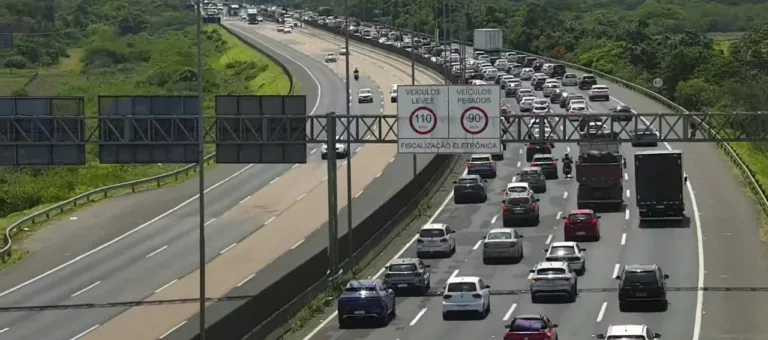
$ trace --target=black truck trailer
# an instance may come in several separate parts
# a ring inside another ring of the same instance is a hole
[[[635,153],[635,181],[636,203],[641,221],[664,220],[683,220],[685,208],[684,199],[684,188],[688,177],[684,175],[683,162],[683,153],[679,150],[649,150]]]

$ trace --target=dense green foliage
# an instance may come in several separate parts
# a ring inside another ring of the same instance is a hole
[[[33,68],[37,75],[12,92],[19,94],[85,96],[87,114],[96,114],[97,95],[124,95],[195,94],[197,81],[194,26],[195,16],[184,9],[184,0],[57,0],[55,11],[44,7],[47,1],[29,0],[1,0],[0,5],[0,22],[12,22],[16,33],[13,51],[0,52],[0,64],[13,70],[0,72],[0,77]],[[57,202],[95,188],[159,174],[180,167],[176,165],[100,165],[96,163],[96,148],[88,148],[89,164],[83,167],[0,168],[0,216],[34,207],[41,204]],[[286,94],[290,85],[288,79],[279,67],[264,57],[252,52],[243,44],[218,27],[205,28],[202,48],[204,67],[205,107],[210,113],[214,94]]]

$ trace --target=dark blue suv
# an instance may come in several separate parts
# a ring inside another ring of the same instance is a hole
[[[347,328],[356,322],[373,319],[383,326],[387,325],[390,320],[395,317],[396,313],[395,300],[395,294],[393,290],[383,284],[382,280],[377,279],[373,280],[368,279],[366,280],[353,280],[348,283],[343,294],[338,298],[338,320],[340,329]]]

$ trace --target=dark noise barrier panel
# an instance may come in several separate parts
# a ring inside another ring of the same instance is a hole
[[[264,340],[285,324],[316,296],[328,287],[328,260],[327,247],[244,302],[223,302],[209,306],[206,339],[231,339]],[[381,243],[394,228],[412,214],[431,189],[440,184],[440,180],[449,172],[458,156],[437,155],[421,170],[415,179],[405,186],[366,218],[353,229],[353,238],[355,253],[349,261],[348,238],[345,234],[339,240],[339,254],[344,272],[348,272]],[[446,77],[453,83],[458,83],[457,79],[441,66],[415,54],[416,62]],[[351,35],[349,39],[380,48],[409,59],[411,55],[391,46]],[[339,29],[317,25],[311,21],[304,24],[338,35],[343,34]],[[188,335],[174,334],[166,338],[199,340],[199,334],[187,336],[191,333],[180,332]],[[196,314],[183,328],[190,327],[190,331],[197,330]],[[233,310],[220,317],[216,317],[217,304],[222,309]],[[283,255],[270,265],[279,265]],[[344,210],[338,214],[341,218]]]

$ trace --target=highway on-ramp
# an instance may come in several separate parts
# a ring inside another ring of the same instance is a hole
[[[765,247],[758,239],[759,225],[758,212],[713,145],[660,143],[657,148],[634,148],[627,144],[622,147],[622,152],[629,162],[624,183],[626,210],[613,213],[601,213],[601,241],[583,244],[587,250],[587,273],[578,279],[580,289],[617,288],[617,283],[613,278],[625,264],[657,263],[670,276],[669,287],[728,286],[761,286],[766,282]],[[387,327],[340,330],[333,313],[324,317],[320,326],[300,335],[305,339],[474,339],[502,337],[509,319],[518,314],[546,314],[558,324],[560,339],[586,339],[616,324],[646,324],[667,339],[764,339],[768,337],[760,309],[766,302],[765,294],[757,292],[706,293],[694,291],[669,293],[669,310],[655,313],[623,313],[618,310],[617,296],[615,292],[583,292],[573,304],[532,304],[528,294],[491,296],[492,312],[485,320],[461,321],[442,321],[440,297],[401,297],[398,301],[396,319]],[[492,194],[486,204],[455,205],[448,196],[430,221],[449,223],[457,232],[458,251],[450,258],[425,260],[431,266],[432,286],[439,290],[450,276],[480,276],[495,290],[528,289],[529,269],[543,259],[543,251],[549,243],[563,239],[561,216],[576,208],[576,180],[561,179],[548,181],[548,192],[540,196],[542,216],[540,226],[518,229],[524,236],[525,259],[518,265],[486,265],[482,263],[481,239],[491,227],[501,227],[499,215],[502,190],[520,168],[526,166],[523,145],[511,145],[499,167],[499,177],[488,181]],[[633,153],[641,149],[683,149],[689,184],[685,191],[686,214],[691,218],[679,228],[653,228],[639,223],[634,202],[634,178]],[[616,104],[627,104],[642,113],[671,112],[668,108],[625,88],[601,79],[612,90],[611,102],[589,103],[593,112],[606,112]],[[577,145],[560,142],[553,151],[558,159],[565,152],[577,153]],[[414,237],[394,257],[415,257]],[[520,112],[514,100],[509,99],[513,112]],[[586,92],[567,87],[568,92]],[[562,113],[558,106],[553,106],[556,113]]]

